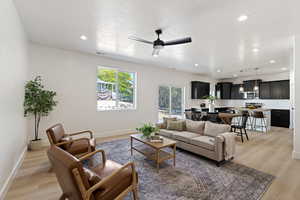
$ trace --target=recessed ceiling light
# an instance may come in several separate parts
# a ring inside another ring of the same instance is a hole
[[[268,61],[272,64],[277,63],[275,62],[277,61],[273,60]]]
[[[80,38],[82,40],[87,40],[87,36],[83,35],[81,35]]]
[[[282,67],[282,68],[280,69],[284,71],[288,69],[286,67]]]
[[[255,53],[259,52],[259,49],[258,48],[254,48],[251,50]]]
[[[195,67],[196,67],[200,66],[199,65],[197,62],[195,65],[194,63]]]
[[[222,71],[219,69],[216,71],[219,73]]]
[[[248,18],[248,16],[246,15],[243,15],[239,16],[237,20],[240,22],[246,21]]]
[[[233,77],[237,77],[238,75],[237,74],[233,74]]]
[[[153,54],[153,57],[158,57],[158,54]]]

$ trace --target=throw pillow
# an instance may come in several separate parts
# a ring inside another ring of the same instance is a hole
[[[182,131],[186,130],[184,128],[185,121],[184,120],[180,120],[176,121],[168,120],[167,123],[167,129],[170,130]]]
[[[156,123],[156,127],[160,129],[165,129],[166,127],[165,128],[164,123]]]
[[[230,125],[222,124],[218,124],[207,121],[206,122],[205,124],[204,135],[214,137],[218,136],[218,135],[226,132],[230,132],[230,127],[231,129]]]
[[[163,124],[161,126],[162,129],[166,129],[167,127],[167,122],[168,120],[175,121],[178,119],[175,117],[163,117]]]
[[[96,173],[89,169],[84,167],[83,170],[87,178],[90,185],[92,186],[96,184],[101,181],[101,179]]]
[[[204,133],[205,122],[203,121],[196,121],[188,120],[187,118],[186,123],[186,130],[189,132],[197,133],[203,135]]]

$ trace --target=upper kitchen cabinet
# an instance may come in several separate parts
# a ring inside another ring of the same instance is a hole
[[[244,98],[244,94],[240,92],[240,86],[242,85],[238,84],[233,84],[231,88],[231,99],[242,99]]]
[[[281,82],[281,86],[282,90],[281,95],[282,99],[290,99],[290,81],[288,80],[284,80],[282,81]]]
[[[209,95],[210,91],[210,83],[197,81],[192,81],[191,84],[191,98],[194,99],[203,99],[205,96]]]
[[[222,83],[217,83],[216,86],[216,95],[217,99],[231,99],[231,95],[232,83],[230,82],[220,82]]]
[[[254,91],[254,87],[256,86],[260,86],[258,85],[263,81],[259,79],[260,80],[251,80],[243,81],[244,88],[244,92],[252,92]]]
[[[282,90],[280,81],[272,81],[270,84],[270,91],[271,99],[281,99],[281,96]]]
[[[261,82],[259,88],[259,98],[262,99],[271,99],[270,86],[270,82]]]
[[[290,97],[290,85],[289,80],[280,80],[282,81],[278,81],[262,82],[260,85],[259,95],[260,99],[289,99]]]

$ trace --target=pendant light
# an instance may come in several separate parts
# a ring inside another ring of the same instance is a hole
[[[244,92],[244,88],[242,84],[241,83],[239,90],[240,93],[243,93]]]
[[[259,89],[258,82],[259,81],[255,80],[255,85],[253,89],[253,91],[257,92]],[[255,72],[257,78],[258,73],[257,75],[257,70],[258,72],[259,68],[255,68],[255,70],[256,74]]]

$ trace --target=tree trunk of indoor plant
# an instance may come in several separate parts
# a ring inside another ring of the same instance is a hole
[[[39,137],[39,129],[40,121],[41,117],[40,114],[36,113],[34,115],[34,123],[35,121],[34,126],[35,126],[34,129],[34,139],[30,141],[29,148],[29,150],[41,150],[43,147],[42,141]]]

